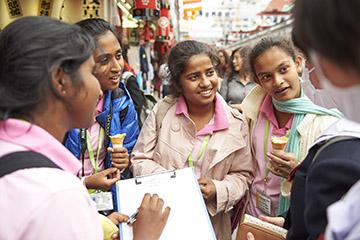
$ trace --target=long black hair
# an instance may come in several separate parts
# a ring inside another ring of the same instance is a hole
[[[51,93],[60,98],[60,96],[52,84],[50,75],[51,71],[57,68],[61,68],[66,73],[70,75],[75,87],[82,87],[82,79],[77,77],[77,72],[79,68],[92,54],[95,47],[95,43],[92,37],[82,31],[80,27],[72,25],[47,17],[24,17],[13,22],[4,28],[1,33],[0,42],[0,120],[4,120],[10,117],[17,117],[26,116],[40,104],[44,101],[47,95]]]

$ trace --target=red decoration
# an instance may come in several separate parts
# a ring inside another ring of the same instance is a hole
[[[134,8],[137,9],[158,9],[157,4],[157,0],[135,0],[134,3]]]

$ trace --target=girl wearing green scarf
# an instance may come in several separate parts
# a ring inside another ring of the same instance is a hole
[[[291,181],[288,181],[289,175],[306,156],[308,148],[321,133],[330,125],[342,117],[341,113],[335,109],[329,110],[316,105],[309,100],[302,92],[299,77],[301,70],[301,58],[297,56],[291,45],[283,39],[265,38],[260,41],[253,49],[250,55],[250,64],[255,80],[259,85],[246,97],[242,105],[243,111],[249,120],[250,128],[252,155],[256,166],[255,178],[250,190],[250,201],[246,212],[257,217],[260,215],[275,216],[284,212],[288,209],[291,186]],[[274,149],[271,140],[275,135],[279,135],[288,140],[286,146],[282,149]]]

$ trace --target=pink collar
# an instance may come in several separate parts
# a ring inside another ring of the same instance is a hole
[[[272,99],[270,95],[267,94],[265,97],[263,102],[260,108],[260,112],[264,114],[274,126],[273,133],[276,134],[282,135],[286,134],[286,131],[291,128],[292,125],[293,115],[291,117],[284,127],[285,128],[279,128],[279,125],[274,112],[274,108],[272,103]]]
[[[0,139],[25,148],[31,151],[39,152],[44,155],[64,170],[76,175],[79,171],[81,167],[81,164],[65,147],[50,134],[46,131],[38,126],[22,120],[14,119],[8,119],[0,122]]]
[[[224,107],[219,98],[218,94],[216,94],[215,99],[215,112],[213,120],[209,123],[196,134],[197,135],[206,135],[211,134],[214,132],[223,130],[228,129],[229,125],[229,124]],[[176,104],[176,109],[175,114],[178,115],[182,114],[186,116],[187,117],[189,117],[187,105],[184,97],[180,96]]]

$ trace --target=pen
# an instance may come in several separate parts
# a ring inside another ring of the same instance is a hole
[[[137,211],[133,214],[132,214],[126,222],[128,224],[133,224],[136,220],[137,214],[138,216],[138,211]]]

